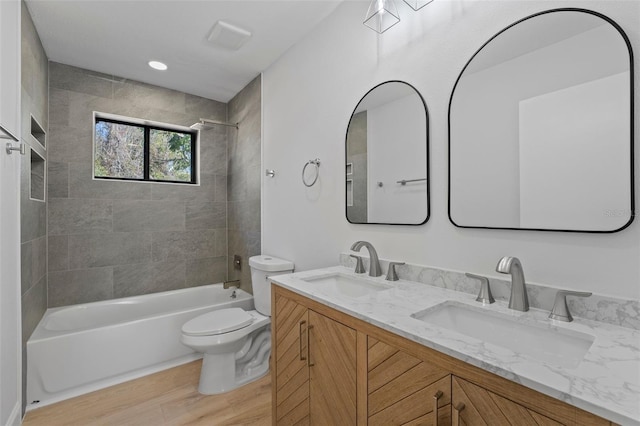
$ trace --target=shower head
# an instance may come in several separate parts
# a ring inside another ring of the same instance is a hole
[[[238,129],[238,123],[233,124],[231,123],[224,122],[206,119],[200,118],[199,122],[193,124],[189,127],[196,130],[207,130],[212,128],[217,125],[232,127]]]

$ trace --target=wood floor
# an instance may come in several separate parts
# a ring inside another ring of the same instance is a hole
[[[91,393],[32,411],[26,415],[23,426],[54,426],[71,425],[76,426],[93,425],[131,426],[226,425],[266,426],[271,424],[271,400],[270,375],[236,390],[220,395],[207,396],[199,394],[197,390],[201,361],[196,361],[191,363]]]

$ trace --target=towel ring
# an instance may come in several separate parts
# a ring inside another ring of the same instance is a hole
[[[317,158],[314,160],[309,160],[304,166],[302,172],[302,179],[303,183],[306,187],[310,187],[314,185],[319,177],[319,172],[320,160],[321,159]],[[315,167],[315,172],[316,170],[315,176],[312,181],[308,183],[305,178],[305,174],[306,168],[310,165],[314,165]]]

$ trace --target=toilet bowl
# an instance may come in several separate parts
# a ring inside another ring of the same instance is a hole
[[[293,263],[288,261],[269,256],[260,255],[249,258],[251,268],[255,310],[247,311],[240,308],[223,309],[201,315],[185,323],[182,328],[181,342],[197,352],[203,353],[203,361],[198,389],[200,393],[209,395],[223,393],[255,380],[267,374],[269,367],[269,358],[271,346],[270,319],[271,311],[270,276],[293,272]]]

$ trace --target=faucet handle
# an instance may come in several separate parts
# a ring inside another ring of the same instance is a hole
[[[385,279],[388,281],[397,281],[399,280],[395,267],[398,266],[405,265],[405,262],[389,262],[389,265],[386,277]]]
[[[363,257],[352,254],[349,256],[356,259],[356,262],[355,273],[361,274],[359,273],[365,273],[366,271],[365,267],[364,267],[362,258]]]
[[[481,281],[481,286],[480,291],[476,299],[476,301],[480,302],[484,304],[491,304],[495,302],[495,300],[492,294],[490,285],[489,281],[487,277],[477,275],[469,273],[464,273],[467,277]]]
[[[569,310],[566,299],[566,296],[587,297],[591,296],[593,294],[590,292],[581,292],[565,290],[559,290],[556,295],[553,308],[549,316],[550,319],[553,319],[566,322],[570,322],[574,320]]]

